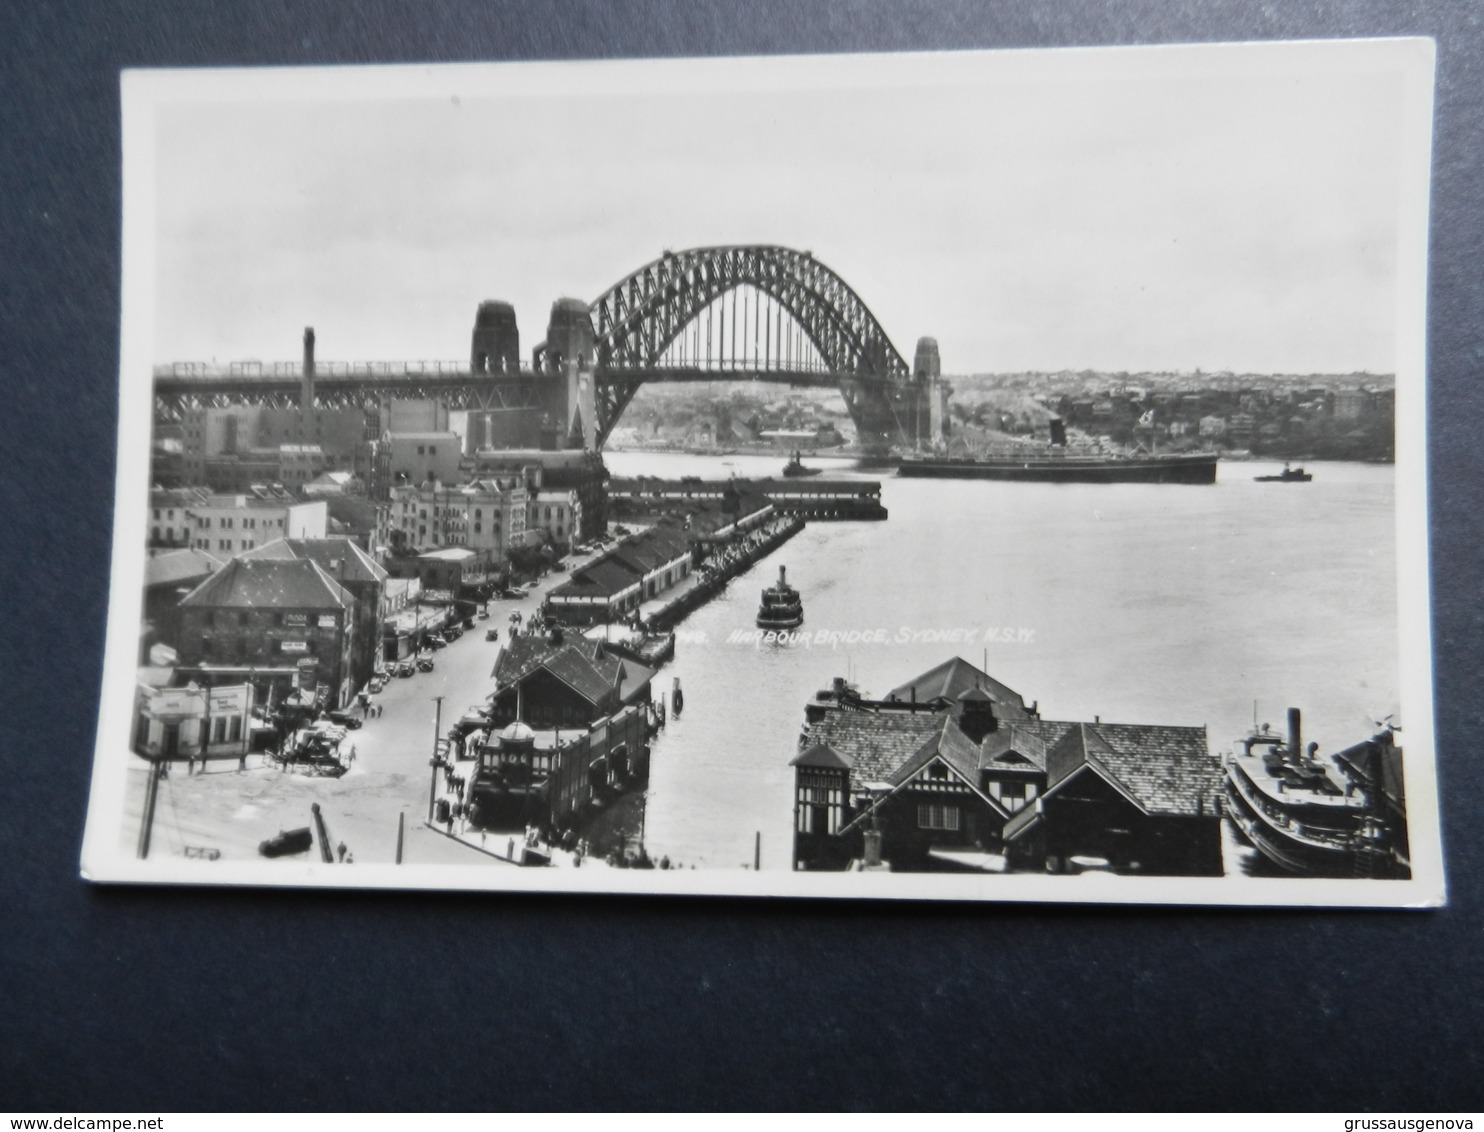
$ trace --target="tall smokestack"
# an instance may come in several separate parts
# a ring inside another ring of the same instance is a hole
[[[305,327],[303,339],[303,360],[301,380],[301,410],[307,412],[313,410],[315,373],[315,333],[312,327]]]
[[[1288,740],[1289,758],[1297,759],[1302,756],[1301,737],[1301,717],[1299,708],[1289,708],[1287,712]]]

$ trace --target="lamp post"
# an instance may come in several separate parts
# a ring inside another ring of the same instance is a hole
[[[433,698],[435,703],[435,727],[433,752],[430,758],[431,773],[428,812],[428,823],[433,822],[437,775],[439,765],[438,750],[439,738],[441,726],[441,704],[444,697],[440,695]]]

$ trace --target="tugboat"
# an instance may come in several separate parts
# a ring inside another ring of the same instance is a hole
[[[819,475],[822,469],[809,467],[802,463],[801,451],[795,450],[783,470],[783,476],[788,477],[799,477]]]
[[[1387,723],[1377,735],[1333,755],[1327,764],[1316,756],[1317,743],[1301,749],[1299,710],[1288,709],[1288,740],[1265,726],[1241,741],[1242,753],[1227,758],[1224,809],[1242,836],[1270,862],[1289,874],[1312,877],[1403,879],[1410,877],[1401,748],[1394,745],[1394,727]]]
[[[761,602],[756,621],[757,627],[772,630],[797,628],[803,621],[803,610],[799,592],[786,584],[786,567],[780,566],[778,584],[762,591]]]
[[[1276,475],[1267,475],[1254,477],[1255,482],[1311,482],[1313,477],[1311,473],[1307,473],[1303,467],[1292,468],[1285,462],[1282,472]]]

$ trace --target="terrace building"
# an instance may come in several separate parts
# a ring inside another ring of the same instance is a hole
[[[237,557],[187,595],[180,603],[179,675],[205,685],[246,682],[271,688],[280,701],[301,692],[312,692],[327,708],[345,704],[354,692],[353,660],[356,655],[356,598],[316,562],[306,557]]]
[[[324,501],[299,501],[285,491],[259,487],[248,493],[210,495],[187,508],[190,542],[193,548],[221,556],[228,556],[250,550],[279,538],[325,538],[327,533],[327,509]]]
[[[522,480],[490,477],[455,485],[432,481],[392,489],[389,522],[392,539],[408,547],[466,547],[489,552],[495,560],[507,559],[512,548],[527,545],[529,491]]]
[[[353,600],[349,673],[352,686],[358,690],[372,677],[378,658],[382,620],[385,608],[385,586],[388,576],[387,571],[350,539],[341,537],[318,539],[281,539],[244,553],[241,557],[246,560],[308,560],[318,565],[322,571],[348,592]]]

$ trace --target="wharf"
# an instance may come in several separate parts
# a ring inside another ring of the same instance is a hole
[[[644,618],[650,633],[666,633],[692,612],[722,591],[730,580],[746,570],[804,529],[805,521],[797,516],[787,516],[753,542],[739,549],[718,566],[702,575],[677,595],[669,596]]]
[[[614,477],[609,484],[609,500],[623,502],[640,511],[662,511],[690,501],[718,500],[728,492],[761,494],[772,502],[776,511],[814,521],[885,520],[889,514],[880,501],[881,482],[873,480],[800,478],[702,479],[698,478],[664,479],[653,477]]]

